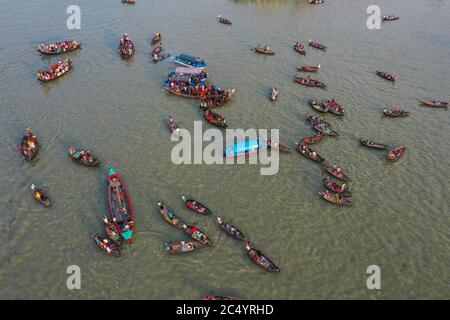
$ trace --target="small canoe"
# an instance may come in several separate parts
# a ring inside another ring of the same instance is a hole
[[[161,53],[163,49],[162,45],[157,46],[155,49],[152,50],[151,56],[157,55],[157,54]]]
[[[151,41],[151,45],[155,45],[157,43],[161,41],[161,35],[158,31],[153,37]]]
[[[272,88],[270,94],[270,96],[269,96],[271,100],[272,101],[276,101],[279,94],[279,90],[276,88]]]
[[[152,55],[152,61],[155,63],[159,61],[163,60],[171,56],[170,55],[170,54],[165,53],[162,52]]]
[[[322,117],[310,113],[306,113],[305,118],[313,125],[320,125],[324,126],[331,127],[331,124],[323,119]]]
[[[369,148],[379,149],[383,150],[387,148],[387,145],[370,141],[368,139],[364,139],[360,138],[359,140],[360,144]]]
[[[123,35],[125,36],[121,39],[119,46],[119,52],[121,55],[123,59],[127,59],[131,58],[134,54],[135,52],[135,48],[133,43],[131,39],[129,39],[127,35]]]
[[[181,240],[183,241],[174,242],[170,242],[165,244],[165,250],[174,253],[185,253],[192,252],[204,246],[205,245],[201,243],[196,241],[187,241]]]
[[[320,142],[323,138],[325,135],[321,133],[318,134],[311,137],[307,137],[302,140],[304,144],[316,144]]]
[[[336,183],[330,179],[326,178],[324,178],[323,181],[324,185],[330,190],[336,193],[341,194],[345,193],[346,195],[350,195],[351,193],[351,191],[349,191],[348,187],[345,183],[341,185],[337,183]]]
[[[266,270],[268,272],[280,272],[280,269],[266,256],[259,250],[255,249],[251,244],[250,242],[246,241],[245,245],[245,249],[250,257],[254,263],[260,266]]]
[[[314,40],[309,39],[309,46],[313,47],[314,48],[322,50],[326,50],[327,48],[328,47],[317,42],[312,41]]]
[[[430,100],[426,101],[421,101],[422,104],[428,106],[428,107],[439,108],[447,108],[450,102],[439,101],[439,100],[436,101]]]
[[[395,21],[400,19],[401,18],[397,16],[393,16],[392,15],[388,16],[383,16],[383,21]]]
[[[205,120],[214,125],[221,128],[225,128],[228,126],[224,117],[220,114],[216,112],[209,108],[205,110],[205,112],[204,116]]]
[[[105,225],[105,231],[109,239],[115,243],[120,246],[122,241],[122,239],[114,224],[105,216],[103,217],[103,221]]]
[[[34,199],[38,202],[44,206],[48,208],[51,206],[51,203],[48,197],[46,192],[40,188],[35,187],[35,186],[33,183],[31,186],[31,189]]]
[[[171,116],[169,116],[168,122],[168,126],[171,133],[175,133],[175,134],[179,132],[180,130],[180,129],[176,123],[173,117]]]
[[[181,226],[185,233],[193,239],[205,245],[211,245],[212,242],[211,239],[206,236],[205,233],[200,230],[194,226],[191,226],[184,224]]]
[[[399,108],[394,108],[390,109],[384,108],[383,110],[383,114],[389,117],[405,117],[409,116],[410,113],[406,111],[398,109]]]
[[[321,81],[310,78],[295,77],[294,80],[295,82],[300,84],[303,85],[311,87],[318,87],[324,89],[326,88],[326,85],[322,82]]]
[[[327,113],[328,112],[328,108],[326,107],[321,103],[315,100],[309,100],[309,102],[310,106],[314,108],[316,110],[323,113]]]
[[[319,194],[322,198],[331,203],[341,205],[350,205],[351,203],[351,201],[349,197],[344,196],[341,194],[334,193],[327,191],[323,192],[319,192]]]
[[[232,22],[229,20],[225,18],[220,15],[218,17],[220,23],[222,23],[228,25],[232,25]]]
[[[95,166],[99,165],[99,160],[92,156],[89,151],[79,150],[76,149],[70,146],[69,151],[69,155],[71,159],[80,164],[86,166]]]
[[[275,53],[271,50],[269,46],[265,46],[267,47],[256,47],[255,46],[254,51],[261,54],[270,55],[274,55]]]
[[[118,257],[120,256],[120,252],[118,246],[107,239],[99,237],[100,236],[92,236],[92,238],[95,242],[97,247],[105,253],[113,256]]]
[[[376,74],[381,77],[389,81],[393,81],[397,80],[398,77],[395,75],[389,74],[385,72],[377,71],[376,70]]]
[[[161,216],[163,217],[165,221],[166,221],[170,224],[179,228],[182,228],[184,222],[182,221],[177,217],[175,215],[170,209],[161,202],[158,202],[158,204]]]
[[[321,162],[325,161],[325,158],[323,158],[317,153],[312,149],[308,147],[302,143],[297,143],[297,149],[301,154],[305,156],[305,157],[317,162]]]
[[[323,101],[322,106],[327,109],[329,113],[330,113],[337,116],[344,116],[345,112],[344,107],[341,105],[335,102],[334,99],[332,100]]]
[[[320,133],[321,133],[328,136],[339,136],[339,133],[336,131],[332,129],[328,126],[324,124],[315,124],[317,125],[313,125],[313,129]]]
[[[255,153],[261,150],[267,149],[268,146],[266,142],[259,140],[245,140],[245,141],[233,144],[233,145],[224,149],[224,156],[228,157],[232,157],[247,156],[247,155]]]
[[[268,147],[275,149],[281,152],[287,153],[291,151],[291,149],[285,145],[281,143],[273,141],[271,140],[273,139],[266,139],[265,142],[267,143]]]
[[[65,41],[61,43],[60,42],[49,44],[45,44],[43,43],[38,45],[38,50],[41,54],[48,55],[56,55],[70,52],[79,49],[81,46],[81,42],[73,40],[69,41]]]
[[[25,133],[21,141],[19,148],[20,153],[21,153],[25,160],[30,161],[34,159],[34,158],[37,154],[39,150],[39,144],[35,135],[31,132],[29,128],[25,128]]]
[[[71,61],[68,59],[64,59],[55,64],[50,66],[48,69],[44,70],[37,71],[36,75],[37,75],[39,81],[44,82],[49,82],[57,79],[63,76],[68,73],[71,69],[72,68]]]
[[[131,243],[135,228],[133,210],[128,191],[121,177],[117,174],[115,170],[111,167],[108,172],[107,197],[111,219],[120,235],[129,243]]]
[[[211,210],[204,205],[197,201],[192,199],[187,198],[187,196],[186,195],[182,195],[182,199],[185,203],[187,208],[199,214],[203,215],[207,215],[212,213]]]
[[[231,224],[231,222],[223,219],[220,217],[217,218],[217,223],[219,226],[221,230],[222,230],[228,235],[238,240],[246,240],[245,236],[238,228]]]
[[[240,299],[235,297],[229,296],[221,296],[211,295],[207,295],[203,297],[202,300],[238,300]]]
[[[345,174],[340,170],[342,169],[336,166],[329,166],[327,165],[324,170],[324,172],[326,172],[338,179],[344,181],[351,181],[351,179]]]
[[[316,72],[320,70],[320,64],[316,66],[302,66],[297,68],[298,71],[312,73]]]
[[[322,0],[309,0],[309,3],[314,5],[315,4],[322,4],[325,2]]]
[[[303,44],[298,42],[293,46],[295,47],[293,47],[295,51],[303,55],[305,55],[305,49]]]
[[[135,4],[135,0],[122,0],[122,3],[127,4]]]
[[[399,159],[405,154],[407,146],[406,145],[402,145],[402,146],[395,147],[394,149],[390,150],[387,156],[388,160],[394,161]]]

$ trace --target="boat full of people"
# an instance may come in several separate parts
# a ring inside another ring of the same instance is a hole
[[[131,58],[134,55],[135,51],[134,45],[131,39],[129,38],[127,33],[126,32],[120,40],[119,47],[119,51],[122,57],[122,58],[127,59]]]
[[[81,46],[81,42],[74,40],[70,40],[68,41],[58,42],[46,44],[42,43],[38,45],[38,51],[43,54],[46,55],[54,55],[61,54],[73,51],[80,48]]]
[[[52,81],[63,76],[64,75],[71,69],[71,61],[68,59],[64,59],[54,64],[53,64],[48,68],[47,69],[38,71],[37,74],[38,80],[39,80],[43,82],[47,82]]]

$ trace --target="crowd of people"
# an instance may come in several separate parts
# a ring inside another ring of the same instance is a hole
[[[79,47],[81,42],[73,40],[69,40],[71,41],[57,42],[53,44],[40,44],[38,48],[41,52],[47,53],[51,53],[55,54],[62,53],[72,50]]]
[[[38,78],[42,81],[48,81],[53,80],[61,76],[67,72],[70,68],[70,61],[69,59],[65,59],[60,61],[56,64],[52,64],[49,69],[38,71],[37,74]]]
[[[134,45],[130,38],[129,38],[127,33],[126,32],[120,40],[119,50],[121,55],[125,58],[131,57],[134,53]]]

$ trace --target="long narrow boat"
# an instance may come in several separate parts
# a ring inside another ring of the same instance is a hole
[[[210,238],[207,237],[205,233],[200,230],[196,227],[194,226],[190,226],[186,224],[183,224],[182,227],[185,233],[193,239],[205,245],[211,245],[212,242]]]
[[[395,21],[400,19],[400,17],[396,16],[389,15],[387,16],[383,16],[383,21]]]
[[[264,140],[270,148],[275,149],[281,152],[287,153],[291,151],[291,149],[287,146],[279,142],[272,141],[272,139],[264,139]]]
[[[332,125],[321,117],[320,116],[309,113],[306,113],[305,117],[307,121],[308,121],[313,125],[323,125],[329,127]]]
[[[311,107],[318,111],[323,113],[327,113],[328,112],[328,108],[323,105],[323,104],[315,100],[309,100],[309,103]]]
[[[256,53],[268,55],[274,55],[275,53],[275,52],[271,50],[270,46],[266,46],[264,47],[256,47],[252,49],[256,52]]]
[[[175,134],[179,132],[180,130],[180,129],[176,123],[173,117],[171,116],[169,116],[168,121],[168,126],[171,133],[175,133]]]
[[[324,108],[327,108],[328,112],[334,115],[339,116],[344,116],[345,112],[345,110],[343,106],[335,102],[333,98],[332,100],[323,101],[322,104]]]
[[[367,139],[360,138],[359,140],[360,144],[369,148],[371,148],[383,150],[387,148],[387,146],[388,145],[384,144],[373,142]]]
[[[205,245],[197,241],[188,241],[182,240],[180,241],[174,242],[170,242],[165,244],[165,249],[173,253],[185,253],[192,252],[204,246]]]
[[[326,159],[322,157],[312,149],[308,147],[302,143],[297,143],[297,149],[301,154],[305,156],[305,157],[317,162],[324,162],[325,160]]]
[[[219,22],[220,22],[227,25],[232,25],[232,22],[229,20],[225,18],[220,15],[218,16]]]
[[[392,81],[396,81],[398,77],[395,75],[389,74],[385,72],[377,71],[376,70],[376,75],[378,75],[380,77],[386,79],[384,80]]]
[[[302,140],[304,144],[316,144],[318,143],[322,140],[325,135],[321,133],[318,134],[311,137],[307,137]]]
[[[63,59],[56,64],[52,65],[47,69],[38,71],[37,74],[38,79],[42,82],[49,82],[57,79],[61,77],[70,71],[72,67],[71,62],[69,59]]]
[[[111,219],[120,235],[129,243],[131,243],[135,228],[133,210],[128,191],[121,177],[117,174],[115,170],[111,167],[108,172],[107,197]]]
[[[295,77],[294,80],[295,82],[306,86],[313,87],[318,87],[324,89],[326,88],[326,85],[322,82],[318,80],[310,78]]]
[[[186,67],[193,68],[198,68],[203,69],[207,67],[207,65],[204,61],[203,59],[194,57],[194,56],[186,54],[182,54],[180,55],[175,57],[175,58],[174,62],[179,65]]]
[[[179,219],[169,208],[160,201],[159,200],[158,204],[161,216],[162,216],[165,221],[172,225],[181,229],[184,223],[184,222]]]
[[[394,148],[391,150],[389,152],[387,156],[388,160],[395,161],[399,159],[405,154],[407,146],[406,145],[402,145]]]
[[[105,253],[113,256],[117,257],[121,256],[119,248],[114,242],[110,242],[108,239],[100,237],[96,235],[97,236],[92,236],[92,238],[95,242],[96,246]]]
[[[217,224],[219,225],[220,229],[224,231],[226,234],[238,240],[246,240],[246,238],[244,234],[228,220],[224,220],[223,218],[219,217],[217,219]]]
[[[329,126],[325,125],[315,124],[317,125],[313,125],[313,129],[320,133],[321,133],[328,136],[339,136],[339,133],[336,131],[330,128]]]
[[[342,169],[336,166],[330,166],[326,165],[324,172],[326,172],[338,179],[344,181],[351,181],[351,179],[345,174],[340,170]]]
[[[389,109],[385,108],[383,110],[383,114],[389,117],[405,117],[409,116],[410,113],[406,111],[398,109],[399,108],[393,108]]]
[[[428,107],[437,108],[447,108],[450,102],[446,102],[437,100],[430,100],[426,101],[421,101],[422,104],[428,106]]]
[[[305,66],[297,67],[297,70],[303,72],[313,73],[319,71],[320,69],[320,64],[316,66]]]
[[[343,194],[338,194],[327,191],[323,192],[319,192],[319,194],[322,198],[331,203],[341,205],[350,205],[351,203],[350,197],[349,199],[348,197],[341,195]]]
[[[110,240],[120,246],[122,242],[122,239],[115,226],[105,215],[102,220],[103,220],[105,229],[105,231]]]
[[[38,46],[38,50],[41,54],[48,55],[56,55],[70,52],[79,49],[81,46],[81,42],[73,40],[69,41],[65,41],[61,43],[60,42],[48,44],[44,43],[39,44]]]
[[[161,35],[158,31],[153,37],[151,41],[151,45],[154,45],[160,41],[161,41]]]
[[[297,42],[294,46],[295,47],[293,47],[295,51],[303,55],[305,55],[305,51],[304,44],[302,43]]]
[[[259,250],[254,248],[251,244],[250,242],[246,241],[245,244],[245,249],[250,257],[254,263],[260,266],[266,270],[268,272],[280,272],[280,269],[266,256]]]
[[[315,42],[311,39],[309,39],[308,43],[310,44],[308,45],[314,48],[322,50],[326,50],[327,48],[328,47],[317,42]]]
[[[48,208],[51,206],[51,203],[46,192],[43,189],[35,187],[35,186],[33,183],[31,186],[31,189],[34,199],[38,202],[44,206]]]
[[[230,296],[221,296],[211,295],[207,295],[203,297],[202,300],[239,300],[239,298]]]
[[[122,3],[127,4],[135,4],[135,0],[122,0]]]
[[[204,215],[208,215],[212,213],[210,209],[201,203],[193,199],[188,198],[186,195],[182,195],[182,199],[185,203],[187,208],[199,214]]]
[[[21,141],[19,148],[20,153],[21,153],[25,160],[30,161],[34,159],[34,158],[37,154],[39,150],[39,144],[35,135],[31,132],[29,128],[25,128],[25,133]]]
[[[330,190],[334,192],[339,194],[343,194],[350,195],[351,193],[351,192],[348,188],[348,187],[345,183],[341,185],[335,182],[330,179],[326,178],[324,178],[323,181],[324,185]]]
[[[266,142],[259,140],[247,140],[242,142],[236,143],[231,146],[224,149],[224,156],[229,157],[234,157],[245,156],[250,154],[255,153],[261,150],[267,149],[268,146]]]
[[[99,160],[92,156],[89,151],[81,150],[70,147],[69,150],[69,157],[73,160],[79,164],[86,166],[95,166],[99,165]]]

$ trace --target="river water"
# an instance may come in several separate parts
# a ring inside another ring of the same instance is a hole
[[[198,299],[209,293],[238,296],[244,299],[341,299],[450,298],[450,240],[449,169],[450,165],[449,112],[421,107],[418,99],[449,99],[450,49],[449,1],[413,0],[377,1],[383,13],[401,15],[400,21],[383,24],[381,31],[366,28],[367,8],[373,1],[327,1],[325,5],[311,6],[306,1],[138,0],[136,6],[125,6],[119,1],[26,1],[0,0],[0,98],[0,145],[0,299],[92,299]],[[202,56],[206,60],[212,83],[237,89],[233,102],[220,109],[232,128],[280,128],[281,141],[291,146],[299,139],[314,134],[304,120],[304,113],[313,111],[306,102],[312,98],[333,97],[347,108],[344,119],[325,116],[342,135],[323,141],[315,148],[322,156],[341,165],[353,179],[354,204],[350,207],[337,207],[320,200],[322,167],[294,152],[280,156],[280,171],[275,176],[260,176],[260,165],[173,165],[170,156],[173,145],[165,122],[170,113],[189,130],[202,115],[196,102],[167,95],[161,88],[167,73],[175,68],[172,60],[150,64],[150,36],[160,31],[166,48],[172,55],[184,52]],[[128,186],[135,211],[137,233],[134,244],[124,246],[121,259],[99,253],[89,236],[102,230],[101,218],[107,211],[105,191],[106,165],[113,164]],[[155,202],[162,200],[187,222],[196,223],[215,241],[213,246],[188,255],[173,255],[163,251],[163,243],[185,237],[161,219]],[[84,48],[69,54],[75,68],[63,78],[44,86],[36,80],[35,72],[58,59],[40,56],[35,49],[39,42],[79,38]],[[267,274],[248,259],[241,243],[224,235],[213,222],[218,215],[229,218],[280,267],[280,274]],[[321,63],[320,73],[314,76],[328,84],[327,91],[299,86],[292,82],[296,66]],[[367,149],[358,145],[360,135],[392,146],[407,143],[407,155],[395,164],[386,162],[385,153]],[[24,163],[16,149],[25,126],[30,126],[41,142],[41,152],[32,163]],[[78,166],[68,159],[67,150],[69,146],[87,147],[103,162],[99,170]],[[202,217],[184,209],[180,194],[188,193],[214,210],[214,217]],[[47,187],[54,206],[49,210],[34,203],[29,188],[31,183]],[[116,47],[124,31],[134,40],[137,52],[131,61],[122,61]],[[326,53],[308,47],[306,57],[291,50],[296,41],[307,42],[310,36],[329,47]],[[73,3],[81,7],[81,30],[66,29],[66,8]],[[67,290],[67,266],[76,264],[81,270],[81,290]],[[381,272],[381,290],[369,290],[366,285],[369,265],[379,265]],[[385,105],[398,106],[412,113],[407,119],[385,119],[380,114]],[[250,47],[268,43],[276,50],[275,57],[259,56]],[[376,69],[400,75],[395,83],[387,82],[373,74]],[[280,88],[280,99],[272,104],[267,96],[272,85]],[[234,21],[231,27],[218,23],[218,13]]]

